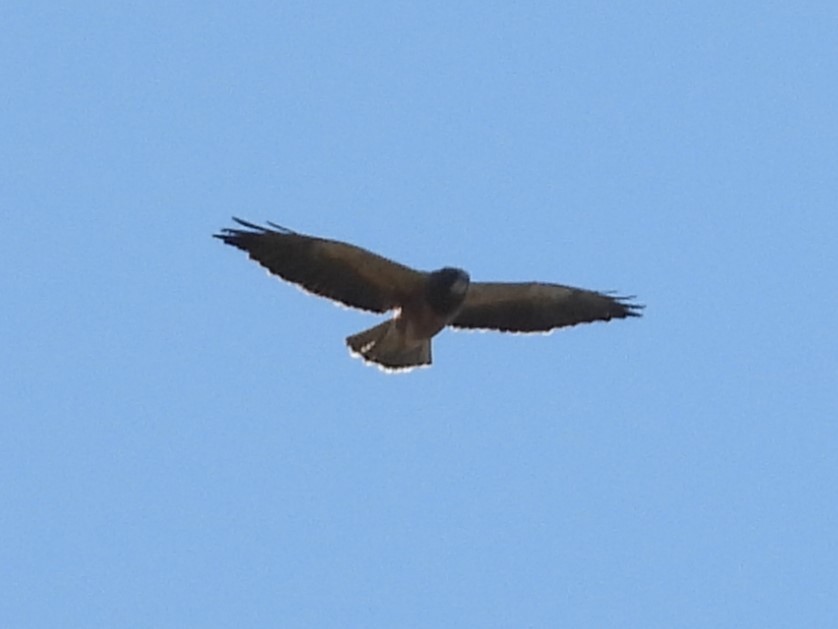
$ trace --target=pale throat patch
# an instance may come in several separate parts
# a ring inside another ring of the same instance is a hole
[[[469,280],[459,277],[452,283],[451,288],[452,292],[459,294],[465,294],[468,288],[469,284]]]

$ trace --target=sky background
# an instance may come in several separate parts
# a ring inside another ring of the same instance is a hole
[[[838,6],[833,2],[29,2],[4,2],[0,43],[0,195],[4,231],[0,251],[0,627],[39,627],[808,627],[838,627]],[[422,269],[461,265],[477,280],[546,280],[633,295],[647,305],[644,318],[585,326],[532,337],[445,331],[435,340],[433,368],[389,376],[348,356],[343,338],[381,319],[303,295],[211,237],[233,215],[356,243]]]

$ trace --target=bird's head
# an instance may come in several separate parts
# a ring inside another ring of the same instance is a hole
[[[465,298],[470,282],[470,276],[464,271],[458,268],[446,267],[431,273],[427,285],[427,300],[433,310],[439,314],[450,314],[457,310]]]

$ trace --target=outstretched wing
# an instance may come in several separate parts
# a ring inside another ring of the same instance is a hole
[[[638,316],[643,306],[630,303],[624,298],[563,285],[531,282],[533,283],[471,283],[462,309],[450,325],[461,328],[481,328],[512,332],[545,332],[556,328],[591,322]]]
[[[250,257],[272,273],[313,293],[342,303],[348,306],[375,312],[384,312],[398,307],[414,292],[421,289],[425,274],[377,255],[362,248],[346,243],[303,235],[271,223],[271,228],[261,227],[234,217],[235,222],[247,229],[227,228],[214,235],[225,243],[247,252]]]

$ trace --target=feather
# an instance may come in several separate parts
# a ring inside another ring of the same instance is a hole
[[[533,282],[527,283],[474,283],[470,285],[462,309],[449,325],[460,328],[477,328],[513,332],[545,332],[556,328],[597,321],[639,316],[643,306],[631,303],[625,298],[563,285]]]

